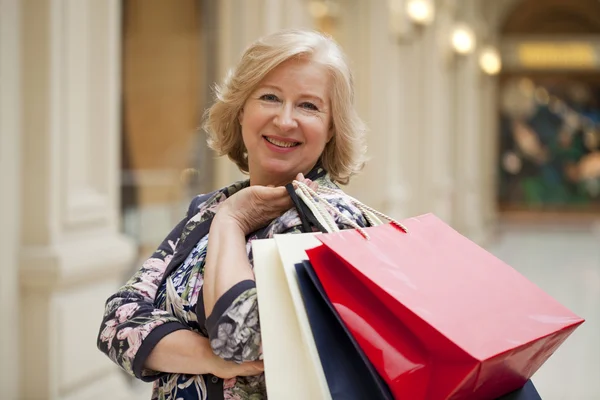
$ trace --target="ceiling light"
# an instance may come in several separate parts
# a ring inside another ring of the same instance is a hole
[[[406,11],[409,17],[413,22],[424,25],[427,25],[433,22],[434,18],[435,10],[434,4],[432,0],[408,0],[406,3]]]
[[[479,64],[481,68],[486,74],[491,75],[495,75],[499,74],[502,68],[501,57],[499,52],[496,48],[492,46],[490,46],[483,48],[479,56]]]
[[[452,35],[452,43],[453,47],[457,53],[464,55],[472,53],[475,49],[476,41],[475,35],[472,29],[468,25],[464,24],[458,24],[454,29]]]

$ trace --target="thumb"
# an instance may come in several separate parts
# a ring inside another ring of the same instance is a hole
[[[275,187],[271,185],[272,186],[267,186],[262,188],[256,192],[257,194],[265,200],[271,200],[276,199],[282,197],[287,194],[287,189],[284,187]]]

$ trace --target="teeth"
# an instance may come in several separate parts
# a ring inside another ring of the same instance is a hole
[[[267,137],[265,137],[266,140],[271,143],[279,147],[288,148],[293,147],[298,145],[300,143],[294,142],[286,142],[280,141]]]

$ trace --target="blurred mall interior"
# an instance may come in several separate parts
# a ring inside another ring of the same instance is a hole
[[[212,154],[198,125],[213,96],[211,89],[233,65],[246,45],[264,34],[288,27],[312,28],[331,34],[347,52],[355,75],[358,111],[369,125],[369,164],[347,189],[368,204],[399,219],[432,212],[463,234],[499,256],[576,313],[587,320],[532,379],[545,400],[600,400],[600,79],[600,0],[0,0],[0,255],[0,398],[7,400],[59,399],[64,400],[149,399],[150,386],[131,380],[95,348],[105,299],[130,276],[181,217],[192,195],[214,190],[242,177],[233,164]]]

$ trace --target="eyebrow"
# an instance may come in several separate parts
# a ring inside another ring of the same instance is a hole
[[[300,93],[300,97],[303,98],[307,98],[311,99],[316,100],[324,105],[326,104],[326,101],[316,95],[307,93]],[[281,92],[283,91],[279,86],[271,84],[263,84],[258,86],[258,89],[273,89],[278,91]]]

